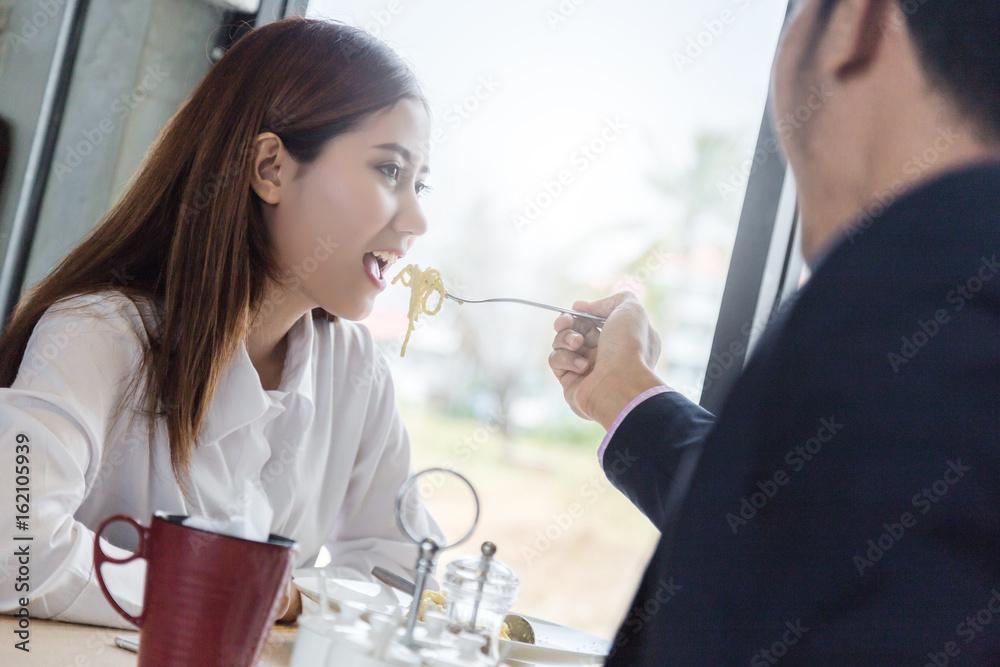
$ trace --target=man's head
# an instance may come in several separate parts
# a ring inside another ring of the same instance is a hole
[[[808,259],[815,259],[849,226],[863,220],[873,205],[876,213],[908,189],[948,169],[988,159],[1000,159],[1000,4],[995,0],[792,0],[792,8],[775,63],[774,86],[775,123],[784,149],[797,178],[803,215],[803,249]]]

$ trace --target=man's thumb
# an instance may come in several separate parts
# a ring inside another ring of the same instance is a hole
[[[602,317],[609,317],[613,311],[623,304],[629,301],[637,301],[635,294],[629,291],[622,291],[608,297],[592,302],[579,301],[574,304],[573,309]]]

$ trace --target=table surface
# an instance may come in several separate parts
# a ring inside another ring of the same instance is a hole
[[[26,653],[14,647],[15,642],[21,641],[14,633],[17,628],[18,618],[0,614],[0,665],[6,666],[43,667],[134,667],[137,663],[137,655],[118,647],[114,644],[115,636],[120,634],[135,635],[134,631],[33,619],[30,623],[30,652]],[[297,631],[294,625],[274,625],[259,666],[265,667],[289,666]]]

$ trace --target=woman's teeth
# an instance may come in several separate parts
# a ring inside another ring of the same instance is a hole
[[[398,260],[397,256],[393,253],[381,251],[372,251],[372,255],[376,257],[381,263],[381,268],[383,272],[394,264]]]
[[[399,258],[395,253],[387,251],[368,251],[361,260],[374,282],[381,287],[384,287],[385,273]]]

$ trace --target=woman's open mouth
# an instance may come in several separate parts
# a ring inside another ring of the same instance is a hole
[[[386,284],[385,277],[385,271],[395,263],[399,257],[395,252],[387,251],[370,251],[364,255],[363,262],[366,272],[372,281],[380,290],[385,288]]]

